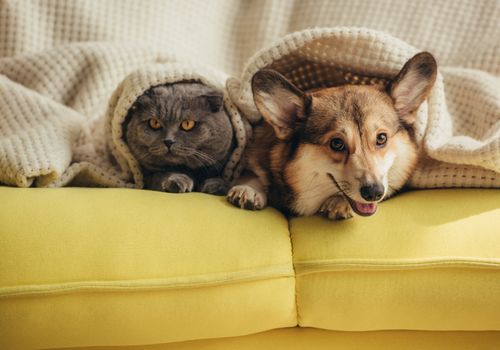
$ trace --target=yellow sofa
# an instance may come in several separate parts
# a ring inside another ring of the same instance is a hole
[[[288,219],[272,208],[256,213],[232,208],[223,198],[199,194],[168,194],[141,190],[73,188],[55,189],[25,189],[0,187],[0,346],[1,350],[75,348],[167,350],[176,349],[500,349],[500,192],[496,190],[438,190],[409,192],[383,203],[374,217],[335,222],[318,217]]]

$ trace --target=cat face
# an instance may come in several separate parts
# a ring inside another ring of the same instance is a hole
[[[200,83],[191,83],[187,82],[153,87],[137,99],[129,112],[125,126],[126,141],[132,153],[144,169],[151,171],[163,171],[173,167],[185,167],[192,169],[222,168],[229,155],[232,143],[233,131],[230,121],[223,108],[223,96],[221,92]]]

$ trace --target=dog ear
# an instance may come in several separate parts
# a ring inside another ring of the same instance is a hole
[[[305,94],[290,82],[281,74],[273,70],[264,69],[257,72],[252,79],[252,88],[254,101],[258,110],[263,117],[273,128],[277,137],[281,140],[285,141],[290,139],[294,132],[297,123],[306,118],[306,111],[311,101],[310,95]]]
[[[415,116],[413,113],[427,97],[435,81],[437,73],[437,64],[433,56],[427,52],[421,52],[409,60],[404,66],[397,76],[394,78],[389,87],[389,93],[394,102],[394,106],[399,117],[409,123],[413,123]]]

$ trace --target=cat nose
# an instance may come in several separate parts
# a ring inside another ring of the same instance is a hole
[[[166,139],[165,141],[164,139],[164,144],[168,147],[166,148],[170,148],[175,142],[175,141],[170,139]]]
[[[360,193],[363,198],[368,201],[377,201],[381,199],[383,195],[385,190],[383,185],[379,183],[374,183],[372,184],[367,184],[363,185],[360,189]]]

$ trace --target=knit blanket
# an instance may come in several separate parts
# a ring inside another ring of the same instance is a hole
[[[0,6],[0,183],[22,187],[80,185],[142,188],[142,176],[122,137],[121,123],[134,100],[150,86],[194,79],[226,90],[225,106],[237,135],[237,146],[224,172],[226,179],[235,178],[241,168],[241,155],[248,138],[245,120],[255,123],[260,118],[251,100],[250,78],[259,68],[268,67],[278,70],[304,89],[348,83],[384,82],[394,76],[408,58],[422,49],[432,52],[438,60],[439,75],[428,102],[418,110],[417,132],[424,154],[410,182],[412,187],[500,187],[500,20],[500,4],[496,1],[389,1],[272,1],[251,3],[246,1],[182,1],[174,2],[127,0],[121,1],[50,0],[46,1],[3,1]]]

